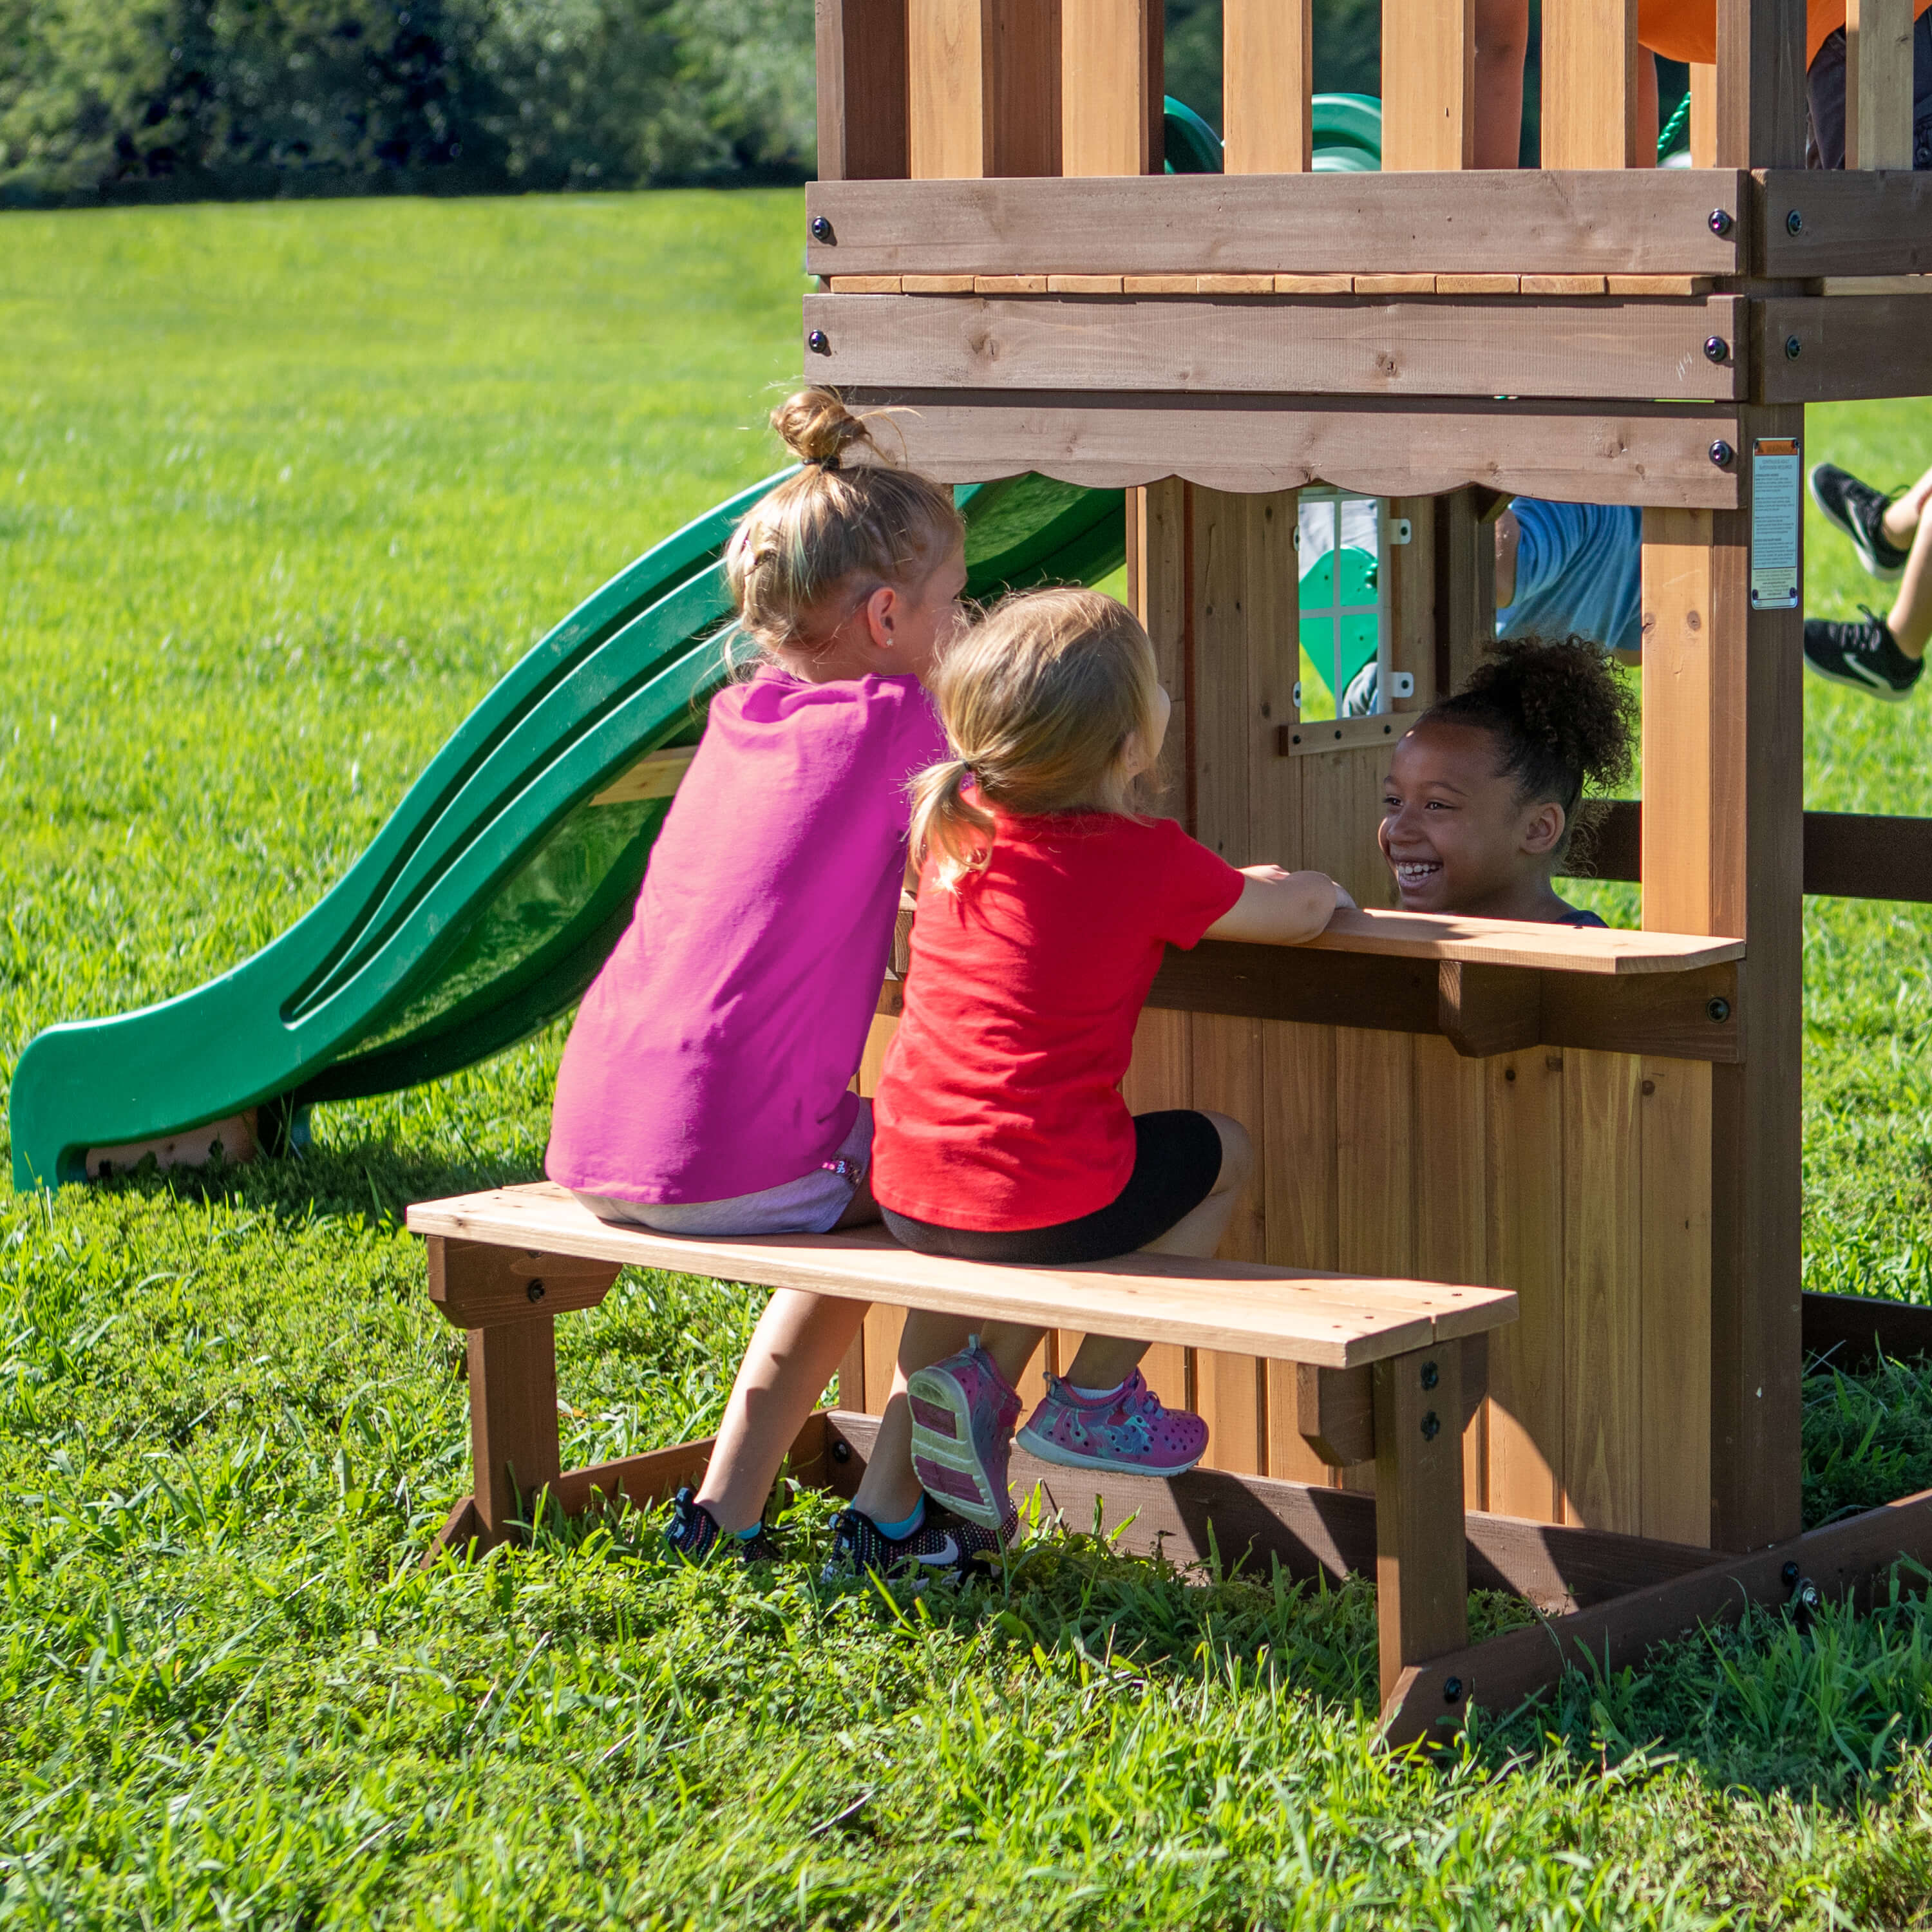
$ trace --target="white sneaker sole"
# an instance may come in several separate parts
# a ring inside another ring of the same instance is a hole
[[[1804,659],[1806,670],[1821,680],[1856,691],[1877,700],[1890,704],[1902,704],[1912,697],[1917,688],[1916,683],[1902,691],[1883,681],[1874,683],[1855,675],[1822,668],[1807,654]]]
[[[1165,1467],[1154,1467],[1144,1462],[1072,1452],[1031,1432],[1030,1425],[1022,1426],[1016,1435],[1016,1443],[1038,1460],[1059,1466],[1146,1477],[1156,1480],[1167,1480],[1188,1473],[1199,1464],[1199,1456],[1184,1463]]]

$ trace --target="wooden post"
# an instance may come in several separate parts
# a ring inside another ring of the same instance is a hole
[[[1806,0],[1717,0],[1716,166],[1728,168],[1802,167],[1808,123],[1805,92]]]
[[[908,122],[907,0],[815,0],[818,86],[818,172],[820,180],[904,178],[908,173]]]
[[[1386,172],[1465,169],[1474,164],[1474,0],[1383,0],[1382,67],[1384,115],[1383,168]]]
[[[485,1546],[507,1539],[537,1490],[554,1485],[560,1472],[554,1348],[554,1317],[545,1315],[469,1330],[467,1356],[475,1504]]]
[[[1691,166],[1698,170],[1716,166],[1717,144],[1716,110],[1717,69],[1714,63],[1690,63],[1689,68],[1690,104],[1689,147]]]
[[[1913,166],[1914,26],[1912,0],[1846,0],[1846,165],[1849,169],[1910,169]]]
[[[1374,1368],[1378,1612],[1381,1692],[1385,1702],[1393,1695],[1404,1669],[1460,1648],[1467,1642],[1467,1575],[1464,1526],[1461,1348],[1454,1343],[1378,1362]]]
[[[1745,1059],[1710,1071],[1710,1539],[1719,1547],[1748,1550],[1794,1532],[1799,1526],[1801,927],[1802,847],[1802,610],[1751,608],[1751,511],[1645,512],[1644,923],[1652,928],[1743,936],[1750,949],[1739,976],[1748,1018]],[[1755,439],[1802,435],[1801,410],[1760,409],[1745,412],[1737,460],[1748,466]]]
[[[1473,491],[1465,489],[1434,499],[1434,553],[1436,632],[1435,682],[1438,696],[1447,697],[1459,689],[1494,639],[1496,617],[1494,526],[1480,518]]]
[[[906,0],[909,172],[916,179],[1054,175],[1060,172],[1060,24],[1058,0]]]
[[[1637,9],[1636,0],[1545,0],[1543,9],[1541,164],[1545,169],[1624,168],[1642,165],[1637,122]]]
[[[1058,0],[1059,49],[1062,171],[1069,176],[1125,176],[1160,172],[1162,164],[1162,127],[1164,10],[1160,0]],[[1038,4],[1038,0],[1016,0],[1022,5]]]
[[[1224,169],[1229,174],[1306,172],[1312,168],[1312,0],[1224,0],[1223,119],[1226,132]]]

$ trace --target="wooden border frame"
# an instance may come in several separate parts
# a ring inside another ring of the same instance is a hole
[[[1175,477],[1210,488],[1245,494],[1296,489],[1316,480],[1365,494],[1398,497],[1440,495],[1469,485],[1552,500],[1708,509],[1738,508],[1747,501],[1738,405],[1420,399],[1367,403],[1348,398],[1097,393],[1072,399],[1016,391],[854,388],[848,396],[854,406],[898,408],[892,436],[910,465],[944,482],[984,482],[1031,471],[1091,488],[1122,488]],[[1720,442],[1728,453],[1720,463],[1711,452]]]
[[[840,386],[1050,392],[1069,400],[1085,392],[1217,392],[1383,399],[1452,396],[1715,400],[1738,400],[1750,393],[1751,306],[1736,296],[1677,300],[1592,296],[1561,300],[1427,296],[1385,300],[1354,294],[1311,299],[1270,294],[1210,298],[1114,294],[942,296],[866,292],[806,296],[802,339],[815,374]],[[1898,297],[1798,302],[1774,326],[1822,338],[1828,308],[1834,336],[1883,326]],[[1836,382],[1821,352],[1794,364],[1780,352],[1763,378]],[[1866,393],[1860,359],[1846,393]]]
[[[918,274],[1485,272],[1736,274],[1748,272],[1744,249],[1756,227],[1755,184],[1741,170],[1507,171],[820,182],[807,186],[808,274]],[[1710,225],[1716,211],[1728,218],[1720,232]],[[808,229],[824,220],[829,236]]]

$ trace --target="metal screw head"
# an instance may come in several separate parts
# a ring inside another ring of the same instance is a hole
[[[810,223],[810,231],[814,238],[822,243],[832,243],[835,238],[832,226],[828,218],[822,215],[813,217]]]
[[[1708,447],[1708,455],[1713,464],[1721,468],[1728,467],[1733,460],[1735,452],[1731,445],[1722,438],[1712,441]]]
[[[1729,1000],[1720,995],[1714,996],[1706,1003],[1707,1017],[1714,1024],[1721,1024],[1727,1022],[1731,1013],[1731,1007]]]
[[[1438,1385],[1439,1378],[1438,1364],[1431,1360],[1422,1365],[1420,1373],[1420,1385],[1426,1390],[1432,1390]]]
[[[541,1279],[533,1279],[528,1282],[526,1288],[526,1298],[532,1304],[540,1303],[544,1298],[547,1291],[544,1282]]]
[[[1788,1589],[1795,1586],[1798,1581],[1802,1573],[1798,1564],[1795,1561],[1788,1561],[1781,1567],[1780,1576],[1784,1586]]]
[[[1440,1422],[1435,1412],[1432,1410],[1425,1413],[1420,1424],[1420,1432],[1425,1441],[1433,1441],[1440,1430]]]
[[[1786,214],[1786,225],[1787,232],[1794,236],[1802,234],[1803,229],[1803,221],[1801,212],[1795,208]]]
[[[813,329],[807,337],[807,346],[812,352],[819,355],[829,355],[830,352],[830,338],[824,330]]]
[[[1461,1700],[1463,1691],[1462,1680],[1458,1677],[1451,1676],[1444,1680],[1442,1688],[1445,1704],[1454,1704]]]
[[[1721,364],[1726,361],[1729,355],[1728,346],[1723,338],[1714,335],[1706,338],[1703,347],[1706,358],[1714,364]]]
[[[833,1462],[842,1464],[848,1463],[853,1456],[850,1444],[842,1438],[834,1441],[831,1446],[830,1454]]]
[[[1733,218],[1727,210],[1720,208],[1711,212],[1708,219],[1708,226],[1712,232],[1720,238],[1727,236],[1734,225]]]

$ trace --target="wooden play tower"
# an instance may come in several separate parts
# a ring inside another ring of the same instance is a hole
[[[1209,944],[1168,959],[1138,1033],[1127,1096],[1134,1107],[1212,1106],[1246,1124],[1260,1160],[1220,1264],[1126,1260],[1068,1280],[910,1256],[878,1232],[710,1244],[605,1227],[556,1188],[515,1188],[412,1208],[436,1301],[468,1334],[475,1482],[438,1540],[455,1549],[518,1534],[533,1495],[570,1511],[696,1480],[710,1444],[691,1442],[590,1470],[559,1468],[553,1316],[595,1304],[627,1262],[872,1300],[832,1410],[800,1435],[792,1473],[850,1494],[889,1386],[903,1306],[986,1314],[1078,1303],[1154,1342],[1149,1379],[1210,1422],[1210,1466],[1169,1484],[1089,1478],[1016,1460],[1076,1527],[1130,1520],[1130,1546],[1379,1577],[1384,1721],[1394,1739],[1437,1736],[1475,1702],[1504,1709],[1582,1657],[1613,1668],[1699,1618],[1864,1584],[1903,1552],[1932,1560],[1932,1495],[1798,1535],[1802,1352],[1932,1353],[1924,1311],[1800,1292],[1801,906],[1805,890],[1932,900],[1926,824],[1803,812],[1801,502],[1808,401],[1932,392],[1932,192],[1910,171],[1910,0],[1852,0],[1851,170],[1806,172],[1803,0],[1717,0],[1718,62],[1694,76],[1690,168],[1639,166],[1635,0],[1545,0],[1542,170],[1472,170],[1473,0],[1383,0],[1383,172],[1312,170],[1310,0],[1225,0],[1226,174],[1164,175],[1160,0],[818,0],[820,182],[810,190],[802,367],[861,404],[896,404],[909,462],[955,483],[1032,476],[1126,493],[1129,585],[1174,699],[1169,810],[1228,860],[1327,868],[1371,909],[1390,904],[1375,836],[1385,759],[1404,719],[1461,680],[1493,632],[1492,508],[1516,494],[1642,508],[1642,802],[1619,806],[1604,871],[1641,880],[1643,932],[1597,932],[1364,910],[1304,948]],[[1377,710],[1301,705],[1300,500],[1377,499],[1384,531]],[[1466,1580],[1524,1595],[1554,1620],[1468,1646]],[[860,1083],[869,1084],[898,1009],[888,980]]]
[[[1326,868],[1370,906],[1392,902],[1374,836],[1390,735],[1464,672],[1491,631],[1494,494],[1642,506],[1644,542],[1642,910],[1647,929],[1743,940],[1737,962],[1623,982],[1496,957],[1418,962],[1211,946],[1169,966],[1139,1034],[1129,1096],[1136,1106],[1212,1106],[1250,1124],[1262,1175],[1224,1253],[1291,1265],[1507,1286],[1521,1296],[1522,1319],[1491,1338],[1488,1394],[1464,1437],[1472,1508],[1742,1552],[1798,1528],[1800,916],[1802,886],[1800,489],[1806,401],[1923,389],[1932,345],[1913,294],[1866,280],[1932,268],[1932,202],[1910,172],[1804,172],[1804,8],[1786,0],[1719,0],[1717,67],[1694,74],[1692,168],[1637,165],[1636,0],[1547,0],[1541,171],[1472,171],[1472,0],[1384,0],[1383,173],[1312,173],[1309,0],[1225,0],[1226,174],[1162,176],[1160,0],[820,0],[820,184],[810,191],[806,370],[866,403],[898,402],[909,461],[955,482],[1034,471],[1075,483],[1129,487],[1130,585],[1175,698],[1174,812],[1228,860]],[[1296,710],[1296,491],[1318,482],[1389,498],[1412,536],[1390,554],[1390,661],[1409,676],[1390,713],[1303,725]],[[1199,1406],[1226,1471],[1366,1486],[1372,1469],[1326,1472],[1299,1428],[1294,1383],[1246,1358],[1157,1360],[1150,1379]],[[1852,63],[1857,160],[1910,160],[1910,53]],[[876,1406],[897,1313],[878,1311],[856,1371]]]

